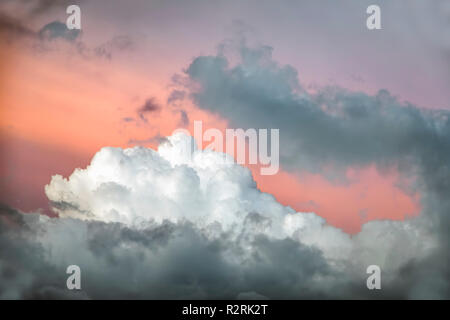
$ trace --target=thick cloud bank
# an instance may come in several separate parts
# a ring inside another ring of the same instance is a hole
[[[415,265],[434,259],[439,250],[439,239],[432,234],[426,222],[420,218],[403,222],[371,222],[365,225],[361,233],[352,237],[333,227],[326,225],[323,219],[313,213],[300,213],[277,203],[273,197],[258,190],[249,170],[216,152],[197,150],[191,137],[181,134],[174,134],[156,150],[139,147],[130,149],[104,148],[96,154],[87,169],[76,169],[68,179],[55,175],[46,187],[46,194],[61,217],[53,219],[36,214],[25,215],[6,207],[1,208],[0,223],[0,298],[244,298],[254,297],[281,298],[446,298],[446,283],[442,281],[441,274],[425,268],[419,274],[407,268],[413,260]],[[366,267],[372,264],[380,265],[382,272],[382,290],[370,291],[366,288]],[[66,287],[66,267],[73,264],[80,266],[82,274],[81,291],[69,291]]]
[[[438,279],[433,287],[438,287],[449,297],[450,267],[450,112],[446,110],[427,110],[399,100],[386,90],[381,90],[375,95],[349,91],[338,87],[317,89],[312,92],[305,89],[299,81],[297,70],[288,65],[281,65],[272,59],[272,48],[267,46],[249,46],[245,38],[227,42],[220,46],[217,55],[196,57],[186,70],[183,84],[185,96],[189,96],[198,107],[216,113],[229,120],[232,127],[245,128],[276,128],[280,130],[280,163],[282,168],[295,173],[300,170],[320,173],[335,179],[348,168],[376,165],[381,172],[388,168],[396,170],[401,176],[413,182],[413,187],[421,196],[421,218],[431,234],[438,239],[439,253],[425,264],[412,259],[404,271],[416,275],[429,273]]]

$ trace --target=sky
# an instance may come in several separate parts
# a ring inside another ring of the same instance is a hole
[[[38,225],[49,233],[39,240],[45,251],[66,229],[81,233],[78,245],[91,248],[78,259],[97,272],[104,261],[94,261],[96,239],[118,224],[137,235],[133,236],[121,229],[105,242],[134,241],[139,234],[143,237],[136,250],[148,250],[149,236],[173,239],[156,243],[168,251],[145,258],[162,269],[179,257],[180,238],[197,249],[196,253],[219,267],[220,284],[186,270],[186,277],[199,278],[199,287],[190,284],[185,289],[167,272],[159,286],[171,284],[182,297],[236,297],[241,293],[275,297],[327,297],[344,279],[344,297],[372,297],[359,286],[358,264],[369,264],[368,251],[393,274],[388,298],[448,297],[448,287],[442,284],[449,276],[445,261],[448,238],[450,131],[449,113],[450,105],[450,7],[448,1],[376,1],[381,9],[381,30],[366,29],[366,8],[374,1],[226,1],[176,0],[154,1],[80,1],[82,30],[65,29],[67,1],[5,1],[0,4],[0,200],[6,220],[22,221],[22,214],[39,215],[40,219],[16,223],[23,233],[23,247],[28,247]],[[259,167],[230,165],[230,170],[215,162],[216,154],[196,150],[206,167],[171,154],[177,142],[190,139],[171,134],[181,127],[193,133],[193,122],[201,120],[205,128],[276,128],[280,130],[280,171],[274,175],[260,175]],[[285,273],[294,277],[305,294],[285,284],[276,267],[272,250],[297,252]],[[83,297],[105,297],[107,277],[129,267],[136,278],[145,277],[137,267],[120,263],[97,284],[95,280]],[[13,284],[14,290],[3,289],[6,297],[60,296],[61,290],[33,291],[36,285],[30,279],[30,284]],[[225,260],[249,245],[271,262],[261,266],[244,255]],[[208,242],[221,241],[228,251],[211,252],[197,242],[205,236]],[[146,290],[123,284],[114,295],[136,297]],[[233,288],[223,288],[235,270],[247,280]],[[57,269],[65,257],[36,261],[36,267],[49,266]],[[209,234],[205,224],[218,222],[223,229]],[[230,225],[243,223],[245,242]],[[280,285],[269,290],[263,282],[266,276]],[[14,248],[7,231],[2,240],[6,249]],[[105,255],[127,256],[106,246]],[[157,271],[147,279],[152,285],[164,271]],[[312,265],[304,264],[304,255],[310,255]],[[437,280],[423,280],[433,271]],[[215,186],[211,185],[211,172],[216,172]],[[271,227],[260,229],[266,218]],[[244,269],[235,261],[248,261]],[[129,148],[144,146],[142,153]],[[67,241],[62,241],[58,250],[63,251]],[[142,223],[151,218],[155,225]],[[387,239],[374,245],[382,235]],[[180,162],[187,168],[176,169]],[[20,256],[14,263],[24,263]],[[165,144],[172,140],[172,149]],[[214,275],[210,268],[204,273]]]

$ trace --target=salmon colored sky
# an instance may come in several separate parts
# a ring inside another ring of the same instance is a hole
[[[51,214],[44,193],[44,186],[54,174],[68,175],[77,167],[85,167],[93,155],[103,146],[132,147],[138,141],[144,146],[156,147],[156,140],[148,140],[153,137],[169,135],[180,126],[180,114],[165,105],[170,91],[170,77],[175,66],[166,67],[158,61],[148,61],[145,69],[133,64],[133,55],[110,60],[93,57],[83,58],[76,54],[69,54],[64,46],[61,50],[39,52],[15,44],[1,47],[0,60],[11,62],[2,66],[0,101],[0,131],[2,154],[0,191],[1,201],[26,211],[42,209]],[[398,175],[394,172],[380,174],[374,167],[349,169],[346,175],[348,183],[331,182],[321,175],[302,172],[296,175],[281,171],[275,176],[261,176],[256,167],[251,167],[259,188],[274,195],[278,201],[299,211],[313,211],[323,217],[331,224],[351,233],[358,232],[364,222],[375,219],[401,219],[419,213],[419,195],[408,195],[398,187]],[[192,133],[193,120],[203,120],[204,128],[213,127],[223,130],[227,127],[227,120],[200,110],[193,105],[184,105],[190,120],[188,128]],[[148,115],[146,123],[137,116],[137,109],[149,98],[154,98],[161,109]],[[180,59],[175,65],[185,63],[185,58]],[[122,119],[129,117],[135,120],[127,122]]]

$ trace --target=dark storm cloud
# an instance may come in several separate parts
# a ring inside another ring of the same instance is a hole
[[[318,278],[330,278],[337,279],[339,275],[330,268],[320,252],[289,239],[278,240],[256,233],[234,241],[225,233],[218,239],[209,239],[204,231],[187,222],[154,224],[150,222],[142,230],[131,229],[119,223],[89,222],[65,218],[40,221],[38,215],[24,215],[13,209],[3,206],[0,212],[0,298],[57,298],[61,299],[100,298],[234,298],[250,292],[270,298],[283,297],[308,297],[337,296],[343,292],[326,291],[332,288],[333,281],[321,288],[317,288]],[[69,264],[78,264],[82,271],[82,291],[68,291],[65,286],[66,275],[65,270]],[[248,228],[253,228],[262,222],[254,212],[247,219]],[[254,247],[252,254],[245,258],[243,248],[249,245]],[[234,263],[226,258],[231,254],[243,263]]]
[[[385,168],[395,168],[404,176],[415,180],[414,188],[421,193],[424,217],[440,240],[438,253],[427,261],[411,261],[403,276],[430,272],[428,284],[424,284],[422,294],[449,296],[449,274],[448,270],[450,235],[450,113],[446,110],[424,110],[408,103],[401,102],[384,89],[372,96],[361,92],[353,92],[337,87],[324,88],[313,94],[307,92],[299,83],[297,71],[290,66],[281,66],[271,59],[271,47],[249,47],[245,45],[238,46],[239,63],[232,65],[222,51],[216,56],[202,56],[195,58],[186,71],[187,78],[196,85],[186,85],[191,91],[191,98],[200,108],[217,113],[230,121],[231,126],[239,128],[280,128],[280,160],[282,167],[293,172],[304,170],[323,173],[333,179],[349,167],[376,164],[382,173]],[[409,281],[397,281],[406,285]]]

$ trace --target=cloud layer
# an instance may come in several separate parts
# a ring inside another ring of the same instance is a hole
[[[439,242],[422,219],[400,222],[371,222],[365,225],[362,232],[352,237],[325,223],[323,219],[313,213],[300,213],[277,203],[272,196],[258,191],[249,171],[221,153],[197,150],[191,137],[177,133],[161,144],[157,151],[141,147],[129,149],[104,148],[96,154],[87,169],[76,169],[68,179],[56,175],[46,187],[46,193],[61,218],[52,219],[37,214],[25,215],[6,207],[2,208],[0,218],[0,273],[2,277],[0,292],[1,298],[231,298],[252,297],[285,298],[311,298],[444,297],[442,289],[434,285],[439,275],[408,274],[406,269],[411,261],[424,262],[437,252]],[[383,270],[383,289],[379,292],[367,291],[365,270],[369,264],[378,264]],[[82,272],[82,291],[72,292],[65,289],[66,267],[72,264],[80,265]]]

